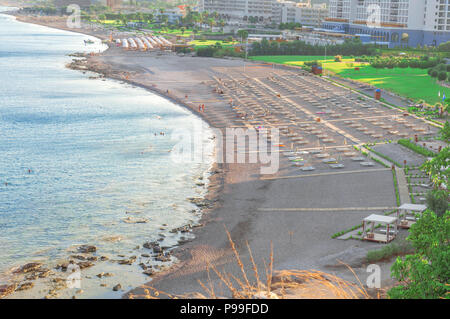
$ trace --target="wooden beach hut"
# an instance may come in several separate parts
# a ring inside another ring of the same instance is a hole
[[[406,203],[408,204],[403,204],[398,208],[397,213],[397,217],[399,221],[399,227],[402,228],[408,229],[416,222],[418,218],[417,215],[420,215],[428,208],[424,205],[416,204],[412,204]]]
[[[393,240],[396,236],[398,231],[397,226],[398,218],[389,216],[373,214],[363,219],[363,224],[362,239],[364,240],[377,242],[384,243],[388,243]]]

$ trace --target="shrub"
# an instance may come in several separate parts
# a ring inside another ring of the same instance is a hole
[[[442,71],[438,73],[438,79],[439,81],[443,81],[447,79],[447,73],[444,71]]]
[[[442,128],[441,127],[439,134],[440,132],[440,138],[445,141],[447,142],[450,141],[450,124],[447,120],[446,122]]]
[[[415,152],[428,157],[432,157],[436,156],[436,154],[428,149],[419,145],[415,144],[415,143],[408,139],[400,139],[399,141],[398,139],[398,144],[402,145],[410,149]]]
[[[436,77],[438,76],[438,71],[433,69],[434,70],[432,70],[430,75],[435,78]]]
[[[396,256],[400,256],[405,255],[414,251],[414,250],[410,242],[403,241],[399,243],[392,243],[383,247],[383,248],[376,250],[372,250],[367,252],[367,262],[372,263],[380,261],[389,259]]]

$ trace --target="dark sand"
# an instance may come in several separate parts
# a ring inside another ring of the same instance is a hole
[[[235,260],[225,229],[229,231],[247,268],[251,272],[247,242],[251,248],[253,256],[261,273],[265,271],[273,244],[274,269],[318,269],[334,273],[345,279],[356,282],[354,275],[345,266],[338,266],[337,257],[351,263],[364,283],[367,276],[363,260],[366,250],[380,247],[376,244],[356,241],[343,241],[331,239],[330,235],[360,223],[362,219],[371,213],[367,211],[315,211],[314,208],[331,208],[396,206],[391,171],[365,171],[360,173],[288,179],[260,180],[259,164],[223,164],[218,167],[224,171],[223,190],[217,194],[217,207],[204,213],[204,227],[194,229],[196,239],[179,248],[177,256],[181,259],[180,263],[170,271],[156,276],[148,285],[171,294],[183,294],[203,291],[197,280],[207,283],[211,280],[215,285],[217,295],[231,296],[216,275],[210,271],[210,279],[206,270],[207,262],[221,271],[239,276],[240,270]],[[117,78],[128,76],[127,81],[150,89],[168,96],[197,112],[197,104],[205,102],[207,112],[199,114],[213,127],[221,128],[234,126],[236,117],[226,101],[221,101],[213,90],[212,77],[222,77],[229,72],[239,76],[239,72],[243,72],[243,60],[235,60],[189,57],[179,57],[170,53],[153,53],[127,52],[113,47],[102,55],[91,58],[89,64],[96,70]],[[246,73],[251,76],[262,77],[273,71],[271,67],[247,64]],[[384,284],[389,284],[389,264],[382,264]],[[276,176],[288,175],[293,172],[283,161],[280,171]],[[277,208],[312,208],[311,211],[277,211]],[[129,293],[135,296],[145,294],[141,286]],[[339,254],[359,246],[358,254],[349,253]],[[274,207],[273,211],[259,210]],[[212,190],[222,186],[213,184]],[[286,71],[274,70],[281,73]]]
[[[198,279],[207,284],[209,280],[214,284],[217,295],[231,296],[218,277],[210,271],[210,278],[206,269],[207,264],[212,264],[220,270],[240,277],[240,271],[233,255],[225,229],[229,231],[249,274],[251,270],[246,242],[248,243],[261,274],[268,263],[272,244],[273,248],[274,269],[318,269],[333,273],[352,282],[357,281],[349,270],[338,263],[337,258],[350,263],[364,284],[367,277],[364,261],[365,251],[382,246],[378,244],[350,240],[346,241],[331,239],[331,235],[360,223],[362,219],[372,213],[382,213],[363,210],[343,210],[318,211],[313,208],[377,207],[382,206],[391,207],[395,205],[395,196],[391,171],[381,171],[378,163],[374,168],[351,174],[337,174],[286,179],[262,179],[259,173],[259,164],[217,164],[217,170],[222,173],[214,175],[210,188],[209,199],[216,201],[213,207],[204,211],[203,226],[193,230],[196,238],[180,247],[176,252],[181,261],[169,271],[156,275],[148,285],[171,294],[204,293]],[[213,91],[216,84],[213,78],[222,78],[231,75],[236,78],[244,78],[244,64],[242,60],[187,57],[181,57],[165,52],[134,52],[112,47],[99,56],[89,57],[86,68],[103,74],[107,77],[128,82],[148,89],[187,107],[205,119],[212,127],[223,128],[237,125],[235,112],[229,107],[228,102]],[[247,62],[245,76],[264,79],[269,73],[286,75],[286,68],[273,69],[271,65],[261,65]],[[391,283],[388,263],[379,263],[382,268],[383,288]],[[285,161],[281,161],[281,169],[274,177],[297,174]],[[123,297],[144,295],[144,287],[138,287]],[[206,104],[206,113],[198,113],[198,104]],[[279,208],[303,208],[297,211],[284,211]]]

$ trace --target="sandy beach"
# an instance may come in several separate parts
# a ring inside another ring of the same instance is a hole
[[[231,297],[230,293],[218,276],[211,271],[212,266],[222,272],[240,276],[240,268],[237,263],[226,232],[228,230],[245,267],[251,272],[251,255],[262,275],[269,262],[272,245],[274,270],[295,269],[316,269],[334,274],[353,283],[358,283],[354,274],[338,260],[351,266],[364,284],[367,277],[365,257],[368,250],[379,248],[380,244],[364,242],[357,240],[339,240],[331,238],[332,234],[358,224],[371,213],[383,213],[396,206],[392,172],[376,162],[373,167],[364,168],[348,159],[344,159],[345,168],[338,171],[329,168],[311,156],[311,162],[320,169],[315,172],[302,172],[280,153],[280,168],[276,174],[260,175],[261,164],[217,163],[213,169],[206,201],[202,203],[203,213],[202,226],[192,230],[196,238],[176,249],[175,255],[180,259],[179,263],[168,271],[154,275],[150,282],[125,294],[124,298],[145,297],[145,288],[150,287],[175,295],[205,293],[199,281],[213,285],[217,296]],[[282,80],[291,78],[306,85],[315,81],[336,93],[336,97],[344,97],[353,94],[349,90],[332,84],[323,79],[304,74],[298,70],[234,59],[220,59],[185,56],[179,56],[172,52],[158,51],[150,52],[128,51],[110,44],[110,48],[102,54],[88,57],[82,62],[75,62],[70,67],[83,71],[93,71],[105,77],[125,82],[148,89],[185,107],[204,119],[211,127],[223,130],[232,127],[246,127],[229,103],[229,99],[217,93],[215,89],[223,83],[251,83],[269,94],[276,89],[281,93],[284,89],[271,82],[271,77]],[[343,122],[323,121],[329,135],[338,142],[329,151],[338,153],[336,148],[370,140]],[[110,36],[101,30],[74,30],[66,27],[63,20],[59,21],[29,17],[17,17],[22,21],[83,33],[105,39]],[[282,93],[286,98],[285,102],[291,101],[305,114],[311,113],[314,107],[293,94]],[[389,268],[393,261],[379,263],[382,270],[382,289],[392,284]],[[398,111],[377,105],[379,116],[392,117]],[[321,149],[315,141],[311,141],[304,149]],[[205,104],[205,112],[199,112],[198,104]],[[310,117],[300,119],[313,125]],[[317,86],[317,95],[322,90]],[[301,105],[307,105],[304,109],[300,109]]]
[[[363,171],[359,174],[314,176],[297,179],[279,179],[267,180],[260,177],[258,164],[222,164],[217,167],[224,174],[211,183],[210,199],[216,204],[204,212],[203,227],[194,229],[195,239],[178,249],[177,256],[183,261],[170,271],[155,276],[150,285],[156,289],[174,294],[203,292],[198,280],[205,283],[209,280],[206,268],[208,263],[228,273],[239,274],[240,270],[236,262],[225,229],[229,231],[245,264],[250,266],[248,243],[258,267],[262,272],[269,261],[271,242],[274,250],[274,269],[318,269],[332,272],[352,282],[356,281],[352,273],[344,266],[337,262],[338,258],[352,265],[361,276],[365,277],[364,259],[367,249],[378,247],[374,244],[334,240],[329,237],[337,230],[349,228],[366,216],[367,211],[315,211],[315,208],[356,207],[395,206],[391,172]],[[157,92],[187,107],[204,118],[212,127],[223,128],[236,126],[236,116],[225,100],[220,100],[213,91],[214,83],[212,77],[220,78],[232,74],[242,79],[244,69],[242,60],[235,60],[189,57],[180,57],[170,53],[154,53],[126,52],[119,48],[111,48],[100,56],[89,58],[88,68],[109,77],[121,79]],[[247,64],[246,74],[250,76],[263,77],[274,71],[270,65]],[[295,171],[284,162],[277,176],[285,176]],[[288,212],[276,211],[278,207],[301,207],[307,210]],[[217,276],[213,281],[217,290],[229,296]],[[206,103],[206,113],[198,113],[197,103]],[[143,288],[138,288],[125,296],[143,295]],[[272,211],[262,211],[268,207],[277,207]],[[386,270],[384,277],[388,283],[389,274]]]

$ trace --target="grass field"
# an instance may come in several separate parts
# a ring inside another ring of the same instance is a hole
[[[340,76],[368,83],[375,86],[392,91],[406,97],[416,100],[422,99],[431,105],[442,101],[442,96],[444,92],[447,97],[450,97],[450,89],[444,87],[437,84],[436,80],[428,75],[426,69],[409,68],[377,69],[367,65],[365,66],[360,66],[360,71],[357,71],[352,68],[345,68],[336,73],[340,75]],[[440,91],[441,93],[441,97],[437,96]]]
[[[231,46],[238,43],[237,41],[229,42],[217,40],[195,40],[191,41],[187,44],[193,45],[198,48],[199,47],[203,47],[215,45],[217,43],[218,43],[224,47]]]
[[[303,65],[304,62],[312,61],[317,60],[321,62],[334,62],[334,56],[328,56],[325,60],[325,56],[252,56],[248,59],[267,62],[272,63],[270,62],[282,64]],[[348,57],[343,57],[344,60],[350,60],[350,58]]]
[[[317,60],[321,62],[325,71],[330,71],[342,77],[352,79],[371,84],[377,87],[389,90],[402,96],[417,100],[423,99],[429,104],[434,104],[438,102],[442,102],[442,96],[444,92],[447,97],[450,97],[450,89],[444,87],[436,83],[436,79],[429,76],[426,69],[407,68],[381,69],[376,69],[364,63],[354,62],[354,59],[347,57],[343,57],[343,62],[334,62],[334,57],[330,57],[326,59],[322,56],[254,56],[249,59],[260,61],[302,66],[304,62]],[[359,71],[355,70],[355,67],[359,67]],[[438,96],[438,92],[441,92],[441,97]]]

